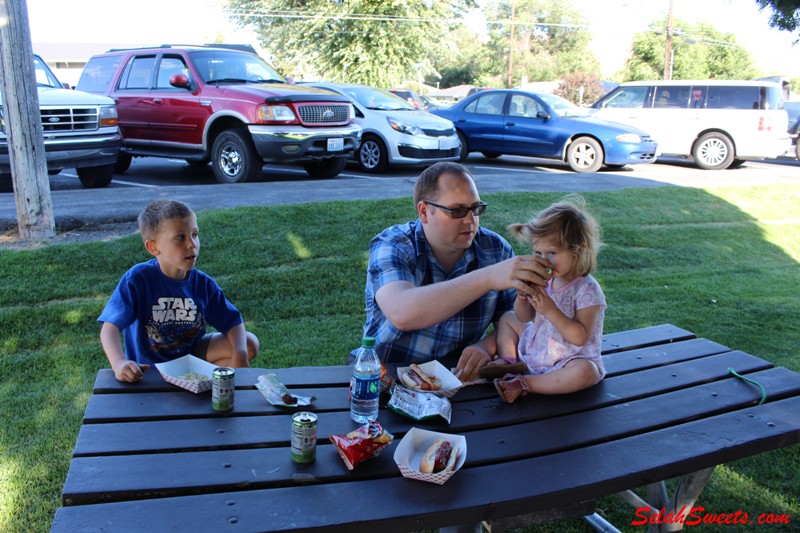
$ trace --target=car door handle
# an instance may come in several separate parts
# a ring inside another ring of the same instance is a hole
[[[161,105],[163,102],[164,101],[160,98],[154,98],[152,102],[156,105]]]
[[[507,121],[506,126],[515,126],[515,122],[508,122]]]

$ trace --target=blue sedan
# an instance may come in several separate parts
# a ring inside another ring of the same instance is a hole
[[[647,133],[631,127],[587,116],[583,109],[558,96],[519,90],[489,90],[477,93],[450,108],[434,109],[429,112],[451,120],[455,124],[461,143],[460,159],[465,160],[470,152],[477,151],[490,158],[504,154],[537,157],[566,161],[574,172],[595,172],[604,164],[609,167],[618,168],[628,164],[653,163],[657,158],[657,144]]]

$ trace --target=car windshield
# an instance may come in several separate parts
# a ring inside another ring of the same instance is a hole
[[[201,81],[208,84],[219,83],[285,83],[285,79],[264,60],[253,54],[240,52],[213,50],[193,52],[191,55],[198,72]]]
[[[359,86],[349,86],[338,89],[353,100],[365,107],[372,110],[393,111],[411,111],[416,109],[412,104],[392,93],[385,90],[375,88]]]
[[[551,94],[537,94],[543,100],[561,117],[584,117],[589,115],[587,110],[579,107],[564,98]]]
[[[56,87],[61,88],[62,86],[50,69],[38,56],[34,56],[34,64],[37,86],[44,87]]]

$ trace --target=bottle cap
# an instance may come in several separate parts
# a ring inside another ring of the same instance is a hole
[[[362,338],[362,346],[367,347],[374,347],[375,343],[375,341],[374,337],[366,337],[366,336]]]

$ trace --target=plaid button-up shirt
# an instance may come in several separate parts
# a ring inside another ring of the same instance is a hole
[[[378,356],[383,361],[395,363],[423,362],[452,355],[459,356],[465,347],[480,340],[489,326],[505,312],[512,309],[516,293],[513,289],[502,291],[490,291],[445,321],[427,328],[406,332],[398,330],[385,316],[375,301],[375,294],[380,287],[395,281],[407,281],[418,287],[452,279],[512,257],[514,253],[509,243],[495,232],[480,228],[471,246],[450,272],[446,273],[433,255],[424,233],[421,220],[388,228],[371,240],[366,285],[366,321],[363,335],[375,337]]]

